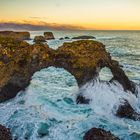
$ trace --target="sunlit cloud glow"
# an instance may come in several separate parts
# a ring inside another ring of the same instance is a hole
[[[140,0],[106,0],[108,1],[102,0],[48,0],[1,0],[0,3],[0,8],[2,12],[0,12],[0,16],[1,24],[4,23],[12,23],[10,22],[17,24],[29,24],[39,26],[47,26],[57,28],[62,27],[60,26],[67,28],[87,29],[100,30],[140,30]]]

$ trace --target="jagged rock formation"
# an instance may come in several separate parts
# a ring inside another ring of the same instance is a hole
[[[0,49],[0,102],[13,97],[21,90],[22,90],[28,86],[31,78],[34,73],[39,70],[46,67],[53,66],[63,68],[70,72],[76,79],[79,87],[83,85],[95,77],[99,75],[99,70],[105,66],[111,69],[114,76],[113,79],[117,80],[124,88],[124,90],[129,90],[133,92],[134,91],[134,87],[129,80],[123,71],[119,66],[117,62],[112,60],[110,54],[106,52],[105,47],[103,44],[96,41],[86,40],[77,41],[70,43],[65,43],[60,47],[56,50],[53,50],[46,45],[42,44],[38,44],[30,45],[27,42],[15,40],[11,38],[2,38],[1,36],[0,41],[1,46]]]
[[[95,37],[93,36],[85,36],[87,35],[83,36],[74,37],[71,39],[95,39]]]
[[[135,111],[132,107],[127,100],[125,101],[124,102],[124,103],[120,105],[116,113],[117,116],[122,118],[126,117],[125,118],[131,119],[137,121],[139,121],[140,119],[140,114]]]
[[[10,130],[7,128],[1,125],[0,126],[0,140],[12,140],[12,136]]]
[[[44,32],[45,39],[48,40],[55,39],[53,33],[51,32]]]
[[[76,41],[69,43],[65,43],[56,50],[49,48],[47,44],[43,44],[39,43],[39,44],[30,45],[26,42],[17,40],[10,38],[0,37],[0,94],[0,102],[10,99],[16,96],[16,95],[20,90],[24,90],[29,84],[32,76],[35,72],[43,68],[46,68],[50,66],[58,67],[66,69],[69,72],[75,77],[79,86],[80,87],[91,80],[99,75],[99,71],[104,67],[107,67],[111,69],[113,76],[111,82],[115,80],[119,82],[123,86],[124,90],[128,90],[135,94],[135,85],[128,78],[120,67],[118,62],[111,59],[110,54],[106,51],[105,46],[101,43],[96,41],[88,40],[84,40]],[[88,103],[88,100],[86,100],[80,95],[77,99],[77,103]],[[126,106],[127,110],[132,110],[131,116],[134,112],[136,114],[132,109],[131,106]],[[119,114],[123,114],[117,116],[126,117],[126,115],[122,113],[122,109]],[[133,117],[128,117],[132,119]]]
[[[12,39],[6,38],[0,38],[0,43],[2,47],[0,49],[0,102],[4,101],[13,97],[21,90],[22,90],[28,86],[32,75],[33,75],[33,73],[41,69],[41,68],[50,66],[52,63],[51,61],[53,60],[51,54],[52,49],[49,48],[48,45],[38,44],[33,45],[29,45],[28,43],[22,41],[18,41],[11,38]],[[7,42],[7,46],[6,44]]]
[[[76,79],[79,86],[85,85],[84,84],[88,81],[89,81],[98,75],[98,68],[99,66],[104,64],[105,66],[105,63],[109,63],[111,59],[110,54],[106,52],[105,48],[103,44],[95,41],[86,40],[82,40],[80,41],[75,41],[71,43],[65,43],[60,47],[57,50],[55,54],[55,66],[64,68],[65,69],[71,73]]]
[[[35,36],[34,38],[34,42],[37,43],[41,43],[46,42],[45,37],[43,36]]]
[[[29,40],[30,38],[30,33],[28,32],[20,32],[6,31],[0,31],[0,36],[5,37],[9,37],[19,40]]]
[[[93,128],[91,129],[87,132],[86,133],[83,138],[83,140],[119,140],[119,138],[118,138],[112,134],[108,131],[102,130],[104,129],[97,128]]]

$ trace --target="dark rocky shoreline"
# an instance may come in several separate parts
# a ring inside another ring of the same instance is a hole
[[[114,77],[109,81],[111,82],[116,81],[120,83],[125,91],[129,91],[133,94],[136,94],[136,88],[134,82],[130,81],[123,70],[120,66],[118,62],[112,59],[110,55],[106,50],[104,45],[99,42],[91,40],[83,40],[75,41],[71,43],[65,43],[56,50],[51,49],[47,44],[42,44],[42,39],[44,42],[44,37],[38,37],[35,44],[31,45],[24,41],[21,41],[28,38],[29,40],[30,34],[28,33],[24,36],[22,32],[20,38],[16,37],[21,33],[6,32],[6,35],[0,33],[0,92],[0,102],[3,102],[7,100],[15,97],[19,91],[23,90],[29,85],[32,76],[35,72],[48,67],[52,66],[56,67],[63,68],[69,72],[74,76],[77,81],[79,88],[91,80],[99,75],[99,71],[103,68],[106,67],[110,69]],[[136,113],[129,103],[126,101],[125,105],[120,105],[120,106],[116,115],[120,117],[125,117],[131,119],[136,120],[140,118],[140,114]],[[77,98],[77,103],[88,103],[88,100],[84,99],[80,94]],[[47,31],[44,35],[46,39],[54,39],[53,34],[49,32],[47,35]],[[84,138],[84,140],[89,140],[89,139]],[[115,140],[114,138],[109,140]],[[90,139],[91,140],[95,139]]]

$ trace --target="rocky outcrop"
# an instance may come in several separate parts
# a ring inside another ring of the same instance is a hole
[[[76,103],[79,104],[89,104],[90,100],[85,98],[84,96],[80,95],[80,93],[79,93],[76,99]]]
[[[70,38],[66,36],[64,39],[70,39]]]
[[[108,69],[109,67],[113,75],[113,77],[110,82],[117,81],[122,85],[125,91],[128,91],[126,90],[133,92],[131,93],[136,93],[136,92],[135,88],[136,90],[135,85],[132,81],[129,80],[127,76],[126,76],[124,72],[121,68],[118,62],[113,60],[112,63],[111,62],[108,66]]]
[[[51,49],[47,44],[41,44],[41,43],[30,45],[27,42],[19,40],[13,38],[5,37],[0,36],[0,102],[2,102],[15,97],[18,92],[25,89],[30,83],[31,78],[33,74],[37,71],[41,70],[42,68],[46,68],[50,66],[53,66],[65,69],[73,75],[77,81],[79,87],[83,86],[83,85],[99,75],[99,71],[104,67],[108,67],[112,72],[114,78],[109,82],[118,81],[127,92],[128,89],[131,93],[135,93],[135,85],[128,78],[120,67],[118,62],[113,60],[110,55],[106,50],[104,45],[99,42],[91,40],[82,40],[76,41],[69,43],[65,43],[56,50]],[[100,140],[98,139],[107,140],[119,140],[115,136],[110,133],[100,129],[94,128],[85,133],[84,140]],[[140,117],[138,113],[136,113],[129,103],[128,104],[127,100],[125,104],[119,106],[118,110],[116,115],[120,117],[124,117],[136,120],[140,120]],[[90,101],[81,96],[77,96],[77,103],[87,103]],[[47,134],[47,131],[38,131],[39,135],[42,136]],[[6,135],[9,136],[11,135]]]
[[[60,40],[64,40],[64,38],[62,37],[60,38],[58,39]]]
[[[46,42],[45,37],[43,36],[35,36],[34,41],[36,43],[41,43]]]
[[[63,37],[65,38],[62,37],[60,38],[59,39],[59,40],[70,39],[69,37]]]
[[[95,37],[93,36],[80,36],[76,37],[71,38],[73,39],[95,39]]]
[[[118,138],[112,134],[108,131],[102,130],[104,129],[97,128],[93,128],[91,129],[87,132],[86,133],[83,138],[83,140],[119,140],[119,138]]]
[[[104,67],[107,67],[111,69],[113,75],[113,79],[111,81],[115,80],[119,82],[123,86],[124,90],[128,90],[134,93],[135,91],[135,87],[132,83],[127,77],[124,72],[119,66],[118,62],[111,59],[110,54],[106,51],[105,46],[101,43],[96,41],[88,40],[84,40],[76,41],[69,43],[65,43],[56,50],[49,48],[47,44],[39,44],[29,45],[28,43],[10,38],[0,37],[0,45],[1,43],[0,52],[0,102],[4,101],[13,97],[21,90],[25,89],[29,85],[32,75],[37,71],[43,68],[46,68],[50,66],[60,67],[65,69],[73,75],[77,81],[79,88],[86,83],[99,75],[99,71]],[[88,104],[88,100],[84,100],[84,99],[81,95],[77,99],[78,104],[79,103],[83,102]]]
[[[7,31],[0,31],[0,36],[4,37],[8,37],[13,38],[19,40],[29,40],[30,38],[30,33],[28,32],[21,32]]]
[[[0,140],[12,140],[12,136],[10,130],[7,128],[1,125],[0,126]]]
[[[46,40],[48,40],[55,39],[53,33],[51,32],[44,32],[44,36]]]
[[[124,117],[130,119],[137,121],[140,120],[140,114],[135,111],[132,107],[127,100],[125,101],[124,102],[124,103],[120,105],[117,111],[116,115],[119,117],[124,118]]]
[[[52,65],[53,57],[52,59],[53,50],[48,47],[48,45],[40,44],[29,45],[29,44],[23,41],[18,41],[11,38],[0,38],[0,43],[2,46],[0,49],[0,102],[2,102],[8,99],[15,97],[17,93],[21,90],[23,90],[29,85],[32,74],[40,69]],[[7,42],[7,46],[6,44]]]
[[[95,41],[85,40],[81,40],[79,41],[75,41],[71,43],[65,43],[60,47],[57,50],[55,54],[55,66],[58,67],[62,67],[71,73],[76,79],[79,86],[79,87],[83,85],[88,81],[89,81],[99,74],[97,70],[99,66],[100,68],[101,63],[100,63],[102,60],[102,65],[106,65],[105,64],[110,62],[111,58],[109,53],[107,53],[103,44]]]

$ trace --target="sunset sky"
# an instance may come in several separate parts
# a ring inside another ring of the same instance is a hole
[[[48,24],[55,26],[60,25],[71,26],[75,26],[82,29],[82,28],[86,29],[109,30],[140,30],[140,0],[0,0],[0,10],[1,8],[0,17],[0,22],[27,23],[38,25],[43,25],[47,23]]]

